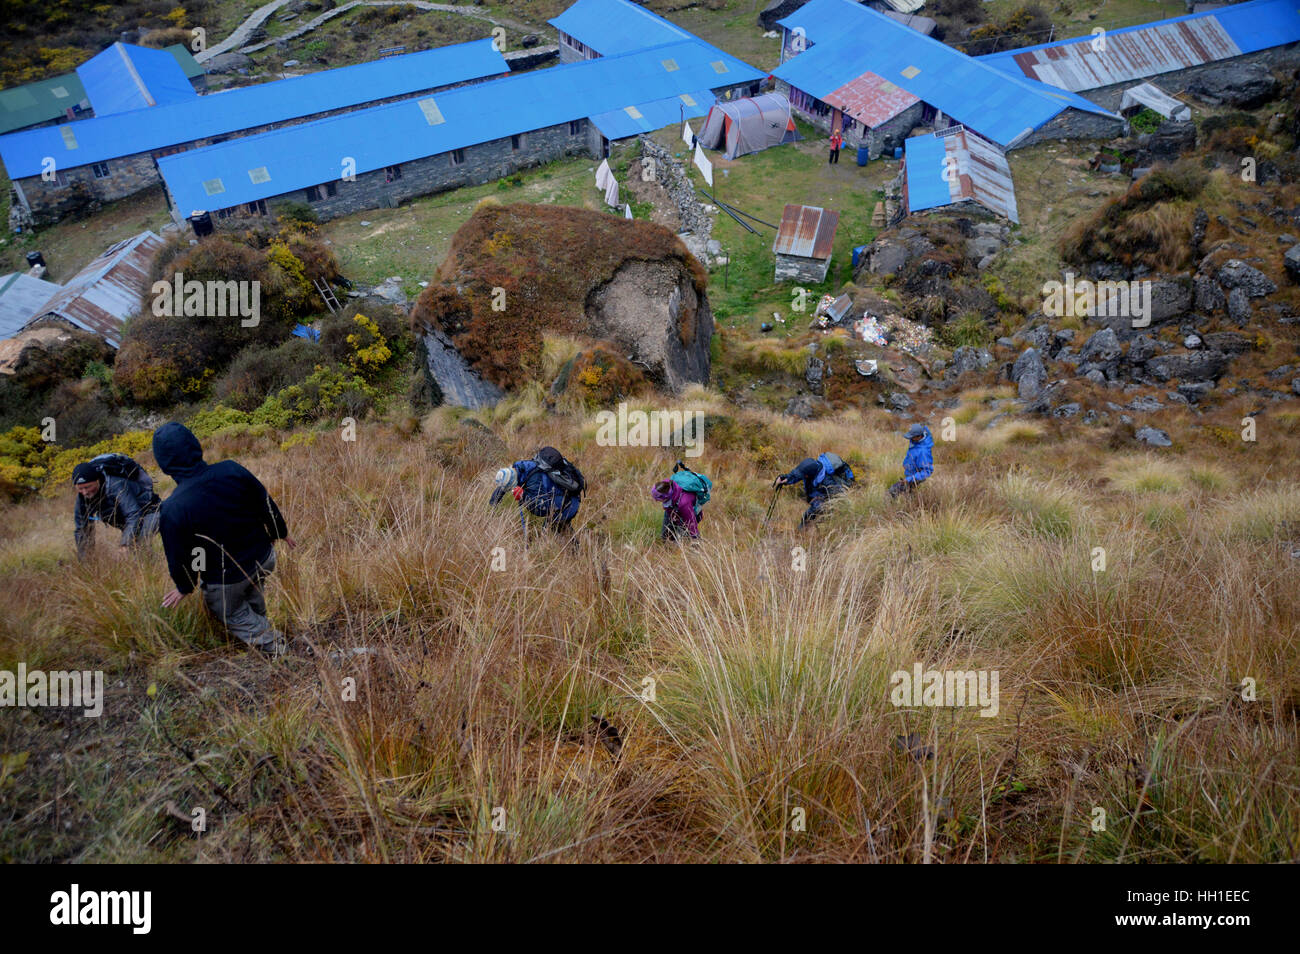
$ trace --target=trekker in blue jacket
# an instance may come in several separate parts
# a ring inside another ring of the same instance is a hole
[[[889,495],[896,498],[902,492],[911,492],[921,483],[931,476],[934,468],[932,456],[933,440],[928,428],[916,422],[911,426],[905,435],[909,442],[909,447],[903,460],[904,477],[889,488]]]
[[[580,499],[587,487],[580,471],[557,450],[548,446],[540,449],[532,460],[520,460],[497,471],[490,505],[495,506],[509,492],[520,505],[521,521],[526,533],[528,514],[544,519],[547,526],[557,533],[569,528],[580,507]]]
[[[778,487],[802,483],[805,497],[809,504],[799,523],[800,530],[820,515],[824,505],[829,498],[845,491],[855,482],[855,476],[849,465],[834,453],[823,453],[816,459],[806,458],[790,472],[775,479],[773,486]]]
[[[296,545],[274,500],[260,481],[241,465],[228,459],[210,465],[204,462],[201,444],[187,427],[172,421],[156,430],[152,443],[154,456],[161,470],[176,481],[177,487],[161,505],[160,532],[174,588],[163,599],[162,606],[171,609],[198,586],[208,608],[239,640],[273,657],[286,651],[286,641],[267,618],[263,587],[265,578],[276,567],[275,541],[283,539],[291,549]]]

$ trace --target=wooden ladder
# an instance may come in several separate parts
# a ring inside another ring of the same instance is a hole
[[[321,296],[331,313],[339,311],[341,307],[339,302],[332,289],[327,282],[320,278],[315,278],[313,281],[314,286]]]

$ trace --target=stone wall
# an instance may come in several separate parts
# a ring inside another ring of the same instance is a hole
[[[524,134],[519,150],[513,150],[510,137],[463,148],[463,163],[453,164],[451,153],[443,153],[400,164],[400,177],[390,181],[384,168],[359,174],[353,182],[337,181],[335,195],[331,197],[323,193],[318,201],[308,202],[305,190],[296,190],[266,199],[273,212],[276,202],[308,203],[322,221],[353,213],[386,207],[420,196],[467,186],[479,185],[504,178],[519,170],[555,160],[567,155],[591,155],[586,120],[578,132],[570,135],[568,122]],[[213,215],[214,225],[223,227],[237,225],[237,217],[223,218]]]
[[[775,278],[776,282],[787,281],[797,281],[807,284],[816,284],[825,281],[831,259],[816,259],[798,256],[776,254]]]
[[[1123,120],[1100,115],[1073,108],[1068,108],[1026,137],[1008,148],[1022,148],[1040,142],[1056,139],[1108,139],[1122,135],[1125,124]]]

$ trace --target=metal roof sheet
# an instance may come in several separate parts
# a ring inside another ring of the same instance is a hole
[[[977,59],[1003,72],[1038,79],[1073,91],[1088,90],[1203,64],[1300,41],[1300,5],[1293,0],[1251,0],[1247,2],[1164,20],[1105,32],[1105,45],[1095,49],[1092,35],[989,54]]]
[[[118,42],[75,68],[97,117],[192,100],[198,96],[174,55],[166,51]]]
[[[908,211],[915,212],[965,201],[974,201],[1015,223],[1019,221],[1011,173],[1003,150],[967,129],[956,129],[909,138],[905,143],[904,189]]]
[[[0,137],[0,155],[11,179],[40,174],[43,157],[52,156],[63,167],[84,165],[328,111],[505,73],[508,66],[489,38],[266,83],[203,95],[185,102],[79,121],[68,125],[75,129],[77,148],[70,149],[58,128],[35,129]]]
[[[602,55],[621,54],[686,39],[698,39],[684,29],[629,0],[579,0],[548,22],[558,30],[571,36]]]
[[[808,49],[783,63],[773,74],[820,100],[868,72],[891,82],[1001,145],[1009,145],[1070,107],[1109,116],[1114,115],[1080,96],[1001,71],[850,0],[814,0],[779,22],[788,29],[802,28],[811,42]]]
[[[159,168],[181,211],[217,210],[339,179],[343,143],[358,174],[648,102],[701,90],[752,82],[764,77],[760,71],[695,41],[684,41],[639,52],[569,63],[449,90],[432,96],[442,121],[432,125],[420,105],[424,100],[409,100],[350,112],[159,159]],[[248,171],[265,167],[268,177],[260,183],[251,182]],[[219,179],[220,192],[204,188]],[[718,72],[719,55],[725,72]]]
[[[0,339],[8,338],[17,332],[35,314],[36,310],[61,289],[59,285],[34,277],[22,271],[0,277]]]
[[[821,259],[830,259],[832,252],[834,237],[838,222],[838,212],[817,207],[788,204],[784,208],[783,215],[773,247],[774,254]]]
[[[603,112],[588,117],[607,139],[616,140],[660,129],[670,125],[679,125],[684,118],[697,118],[706,114],[714,104],[716,97],[708,88]]]
[[[37,321],[54,315],[99,336],[114,347],[120,346],[122,322],[140,311],[153,259],[165,243],[153,231],[146,231],[112,246],[91,262],[34,312],[31,321]]]
[[[79,104],[84,108],[90,106],[80,80],[74,72],[49,79],[0,91],[0,134],[42,123],[65,116],[68,109]]]
[[[823,97],[823,101],[841,110],[854,119],[869,127],[875,127],[896,116],[919,101],[918,97],[899,86],[871,72],[866,72]]]

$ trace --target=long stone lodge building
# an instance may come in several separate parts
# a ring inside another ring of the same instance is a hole
[[[0,136],[0,154],[12,183],[15,199],[27,220],[41,225],[52,222],[95,199],[102,202],[120,199],[162,182],[158,164],[164,157],[359,109],[426,95],[508,73],[507,63],[489,38],[256,85],[174,100],[144,108],[132,108],[136,91],[125,77],[118,101],[126,111]]]
[[[610,141],[657,129],[686,117],[701,117],[719,96],[755,93],[765,74],[697,40],[687,39],[634,52],[579,61],[456,88],[433,95],[361,110],[161,158],[159,164],[177,221],[207,212],[218,227],[239,216],[273,214],[278,202],[308,203],[320,219],[393,205],[416,196],[501,179],[519,170],[575,154],[597,157],[607,153]]]

